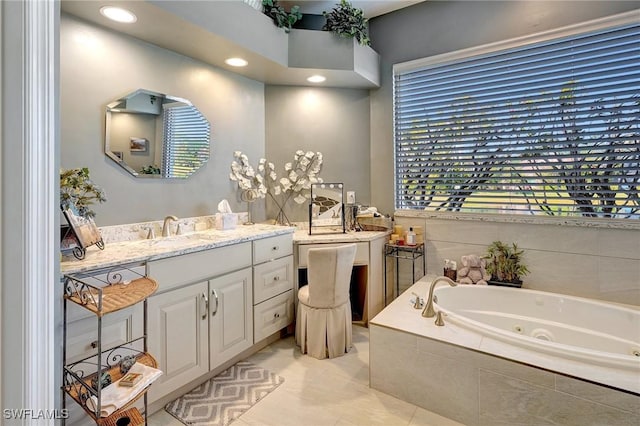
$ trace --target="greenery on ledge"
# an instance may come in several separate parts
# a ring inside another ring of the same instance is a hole
[[[283,28],[286,33],[289,33],[293,25],[302,18],[302,14],[299,9],[301,9],[296,5],[291,7],[290,11],[288,12],[280,5],[279,5],[277,0],[262,0],[263,9],[263,13],[271,18],[279,28]]]
[[[347,0],[341,0],[340,4],[336,5],[330,12],[322,12],[327,20],[322,30],[331,31],[342,37],[351,38],[355,38],[359,44],[366,46],[370,46],[370,41],[368,33],[368,19],[364,17],[364,10],[353,7],[351,3]]]

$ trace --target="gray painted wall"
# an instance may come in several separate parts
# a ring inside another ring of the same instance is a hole
[[[236,184],[228,179],[229,167],[235,150],[241,150],[256,160],[265,154],[265,113],[264,84],[202,63],[156,46],[87,23],[68,15],[62,15],[60,39],[61,111],[61,168],[89,167],[92,179],[106,191],[108,201],[95,207],[96,223],[100,226],[161,219],[169,214],[185,217],[213,214],[219,201],[224,198],[229,200],[234,210],[246,210],[246,204],[238,202]],[[210,161],[188,180],[162,180],[134,178],[103,155],[104,112],[106,104],[139,87],[188,99],[210,120],[212,140]],[[264,204],[256,203],[252,210],[255,219],[261,220],[264,215]]]
[[[448,1],[428,1],[370,20],[372,47],[381,55],[381,88],[371,91],[371,169],[376,171],[371,176],[372,203],[384,211],[393,211],[393,173],[392,70],[393,64],[522,36],[640,8],[640,1]]]
[[[284,164],[293,161],[293,156],[296,150],[313,151],[322,151],[324,161],[320,176],[327,182],[344,182],[346,191],[356,191],[357,203],[368,204],[371,198],[369,187],[370,172],[369,161],[369,95],[367,90],[277,86],[267,86],[265,91],[266,103],[266,153],[269,160],[274,163],[279,171],[283,170]],[[307,220],[308,204],[297,205],[292,200],[288,203],[286,211],[290,220],[302,221]],[[268,217],[273,217],[276,211],[268,204]]]

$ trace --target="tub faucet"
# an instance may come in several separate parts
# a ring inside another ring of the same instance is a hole
[[[458,284],[446,276],[439,276],[432,281],[429,292],[425,308],[422,312],[422,317],[434,317],[436,314],[435,310],[433,306],[434,290],[436,284],[442,281],[447,282],[450,286],[454,287]]]
[[[169,215],[164,218],[164,221],[162,231],[162,236],[165,237],[170,236],[171,232],[170,231],[170,223],[174,221],[177,221],[178,219],[177,217],[173,215]]]

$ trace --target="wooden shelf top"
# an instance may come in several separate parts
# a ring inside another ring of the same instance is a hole
[[[100,317],[106,314],[120,310],[136,304],[144,300],[157,291],[158,285],[154,279],[147,277],[142,277],[132,281],[127,284],[121,283],[111,284],[100,288],[78,284],[75,291],[66,294],[65,298],[87,309]]]

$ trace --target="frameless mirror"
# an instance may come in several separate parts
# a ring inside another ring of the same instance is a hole
[[[134,176],[153,178],[186,178],[193,174],[208,161],[210,153],[210,126],[208,121],[190,101],[176,97],[146,90],[140,89],[108,104],[106,110],[105,141],[105,154]]]

